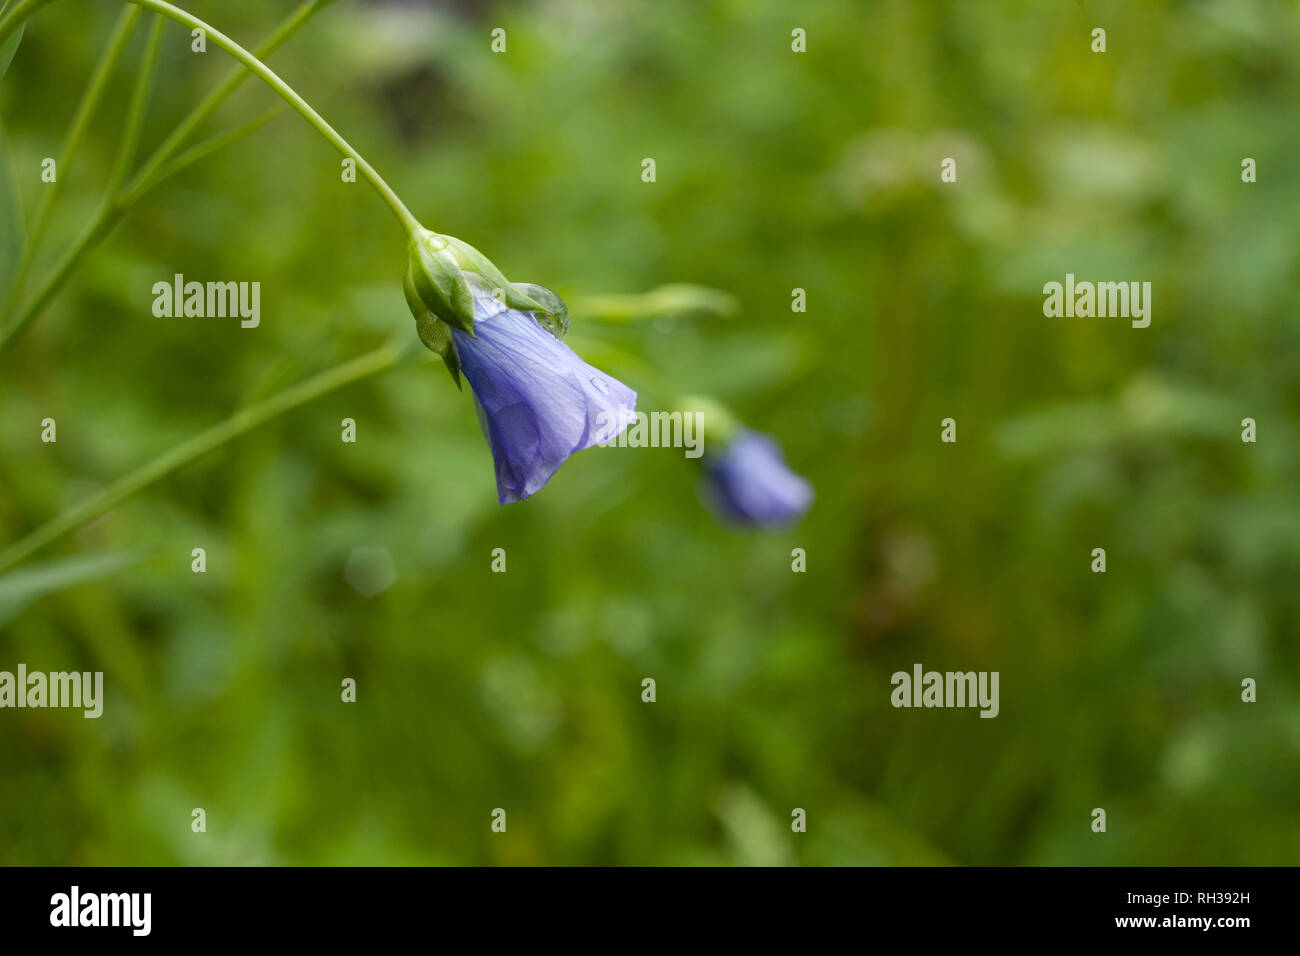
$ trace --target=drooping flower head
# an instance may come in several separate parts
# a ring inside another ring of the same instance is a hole
[[[532,314],[503,306],[490,292],[476,287],[473,291],[476,316],[474,337],[458,329],[452,330],[462,372],[472,388],[479,411],[482,428],[493,453],[500,504],[525,499],[544,486],[569,455],[615,437],[625,426],[636,403],[636,393],[625,385],[583,361],[575,352],[545,329]]]
[[[813,500],[813,490],[808,481],[791,470],[785,462],[778,444],[770,436],[740,428],[720,451],[705,456],[705,493],[724,518],[739,524],[761,526],[784,524],[797,518],[807,511]]]
[[[571,454],[618,436],[635,410],[636,392],[587,363],[560,340],[568,327],[567,309],[556,294],[540,286],[509,283],[484,256],[458,240],[429,234],[432,240],[415,239],[405,289],[422,341],[442,356],[457,383],[462,372],[473,391],[481,425],[494,457],[499,503],[504,504],[525,499],[543,487]]]

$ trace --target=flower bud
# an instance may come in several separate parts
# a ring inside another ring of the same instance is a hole
[[[745,429],[742,425],[722,449],[705,456],[705,477],[703,485],[706,499],[711,501],[719,515],[729,523],[763,527],[781,525],[796,520],[806,512],[813,502],[814,494],[811,484],[787,466],[778,443],[770,436]]]
[[[569,455],[614,438],[628,425],[636,406],[636,392],[583,360],[550,329],[541,315],[560,315],[560,327],[567,314],[557,296],[534,285],[515,290],[534,304],[534,311],[503,305],[504,291],[490,292],[486,285],[471,284],[477,310],[477,336],[472,337],[458,329],[450,329],[466,380],[472,389],[484,434],[493,453],[500,504],[526,499],[546,484]],[[544,299],[548,307],[542,308],[535,299]]]
[[[414,282],[412,266],[408,265],[403,283],[403,290],[409,308],[416,321],[417,333],[424,345],[442,358],[458,389],[462,388],[460,376],[460,358],[449,326],[430,312],[419,295]]]
[[[409,249],[408,272],[415,295],[426,311],[451,326],[473,334],[474,314],[473,299],[465,273],[454,255],[447,237],[425,230],[412,237]],[[419,323],[421,317],[412,305],[412,311]]]
[[[453,236],[437,236],[446,241],[449,254],[465,273],[478,279],[501,302],[508,308],[530,312],[550,312],[548,303],[533,298],[528,292],[528,288],[539,289],[543,287],[520,284],[512,285],[494,263],[473,246]],[[557,302],[559,296],[549,293]]]
[[[542,286],[526,283],[510,283],[493,262],[472,246],[455,237],[421,229],[412,236],[403,287],[408,306],[416,322],[418,335],[427,348],[441,355],[459,389],[461,364],[452,328],[475,336],[475,320],[505,308],[530,314],[539,326],[558,340],[568,331],[568,309],[558,295]]]

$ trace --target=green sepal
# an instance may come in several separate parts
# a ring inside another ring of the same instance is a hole
[[[508,284],[504,287],[504,300],[506,305],[514,309],[536,313],[552,314],[552,310],[542,302],[520,291],[518,286],[523,284]]]
[[[460,362],[457,348],[449,327],[445,323],[428,313],[422,318],[417,318],[417,332],[422,342],[441,357],[458,389],[464,391],[460,375]]]
[[[473,297],[468,282],[459,265],[449,251],[445,240],[435,234],[427,232],[411,239],[409,262],[413,287],[420,300],[434,316],[473,335],[474,317]]]
[[[458,390],[463,392],[463,386],[460,371],[461,368],[458,351],[453,342],[452,347],[442,356],[444,364],[452,378]]]
[[[568,308],[558,294],[543,286],[530,283],[516,283],[511,287],[516,291],[543,305],[543,310],[531,310],[536,321],[558,340],[562,340],[567,332],[570,322]]]
[[[412,263],[408,259],[408,264],[403,276],[403,292],[409,309],[412,315],[418,322],[422,315],[428,313],[428,309],[420,298],[414,284]]]
[[[460,375],[460,363],[458,351],[449,326],[430,312],[425,306],[415,288],[411,269],[409,265],[403,283],[403,290],[408,306],[416,322],[418,336],[423,344],[441,357],[458,389],[464,391]]]
[[[492,291],[501,290],[502,300],[507,307],[523,311],[551,313],[546,304],[533,298],[510,283],[494,263],[474,247],[464,241],[452,236],[440,235],[439,238],[446,241],[454,259],[461,268],[482,278],[488,289]]]

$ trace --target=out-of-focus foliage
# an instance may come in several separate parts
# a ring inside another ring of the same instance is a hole
[[[103,669],[108,697],[98,722],[62,710],[0,710],[0,863],[932,863],[1247,864],[1300,862],[1298,433],[1300,16],[1293,4],[1254,0],[1068,2],[564,0],[491,6],[342,1],[276,54],[271,64],[366,154],[429,226],[473,242],[514,279],[550,285],[572,300],[688,281],[735,294],[735,317],[601,325],[573,312],[573,333],[647,357],[677,389],[719,396],[753,426],[777,436],[818,497],[798,527],[755,535],[720,528],[699,504],[696,466],[675,450],[606,448],[579,453],[536,498],[500,509],[472,404],[435,364],[412,365],[331,395],[209,456],[36,557],[147,554],[143,560],[33,601],[0,624],[0,669]],[[401,294],[404,243],[388,212],[311,129],[291,113],[148,196],[23,340],[0,356],[0,542],[5,542],[242,405],[413,327]],[[56,0],[31,23],[0,90],[0,110],[28,210],[117,10],[102,0]],[[111,166],[131,77],[123,71],[67,185],[38,275],[91,212]],[[889,674],[918,662],[937,670],[999,670],[1002,714],[891,708]],[[1141,331],[1120,320],[1044,318],[1041,287],[1064,276],[1154,283],[1153,324]],[[222,53],[191,54],[186,31],[169,25],[143,147],[148,151],[228,68]],[[262,282],[262,323],[152,317],[151,284],[174,276]],[[198,0],[191,9],[251,45],[291,8],[280,0]],[[253,81],[225,107],[213,128],[257,116],[273,95]],[[656,409],[673,399],[632,367],[611,367]],[[939,443],[940,419],[958,421],[958,443]],[[939,160],[952,156],[959,182],[940,184]],[[1258,703],[1240,702],[1241,678],[1258,680]],[[1092,548],[1107,549],[1108,573],[1089,572]],[[190,573],[192,548],[207,548],[207,574]],[[1257,419],[1259,443],[1240,442],[1242,418]],[[207,809],[207,833],[190,833],[191,808]],[[45,416],[58,419],[57,445],[38,438]],[[1089,831],[1094,806],[1108,810],[1108,833]],[[357,679],[358,702],[340,703],[342,678]],[[808,833],[789,832],[794,807],[808,811]],[[1108,30],[1108,52],[1089,52],[1095,26]],[[342,418],[357,420],[356,445],[339,441]],[[508,833],[489,832],[495,807],[508,810]],[[492,549],[506,549],[508,573],[490,573]],[[1258,160],[1259,182],[1240,181],[1245,156]],[[506,28],[507,53],[490,52],[492,28]],[[808,53],[791,53],[792,28],[806,29]],[[790,573],[794,547],[807,549],[807,573]],[[807,290],[807,314],[790,312],[793,288]],[[657,703],[641,703],[642,678],[657,680]],[[656,159],[657,182],[641,182],[643,158]]]

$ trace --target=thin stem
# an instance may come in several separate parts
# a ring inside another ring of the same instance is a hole
[[[329,142],[345,156],[353,159],[366,178],[390,208],[408,234],[413,234],[423,227],[378,173],[350,143],[345,139],[289,85],[256,57],[230,38],[202,20],[164,0],[124,0],[168,17],[193,29],[202,30],[221,48],[261,79],[285,100]]]
[[[191,111],[146,161],[126,189],[129,194],[151,178],[160,166],[169,159],[189,136],[252,74],[242,66],[235,66],[224,81]],[[307,20],[335,0],[309,0],[297,8],[252,54],[263,61],[285,43]]]
[[[144,194],[168,177],[237,140],[251,134],[281,111],[277,108],[236,129],[204,141],[174,159],[148,181],[103,202],[95,214],[64,253],[40,290],[26,305],[14,323],[0,332],[0,348],[16,337],[43,311],[72,273],[83,255],[109,235]]]
[[[41,526],[0,553],[0,572],[10,568],[61,536],[104,513],[132,495],[207,453],[276,417],[328,393],[395,367],[406,350],[394,344],[388,344],[312,377],[261,402],[235,413],[223,421],[166,452]]]
[[[124,196],[105,202],[40,288],[22,310],[14,321],[0,331],[0,349],[23,332],[48,305],[86,252],[109,234],[124,215],[147,191],[164,179],[156,173],[189,135],[221,105],[250,74],[243,66],[235,68],[227,78],[185,118],[172,134],[159,146],[122,191]],[[258,48],[257,56],[266,57],[276,50],[313,15],[334,0],[309,0],[295,10]],[[32,8],[49,0],[39,0]],[[21,3],[15,10],[15,14],[23,7]],[[4,28],[0,24],[0,37]]]
[[[19,312],[17,318],[5,328],[0,330],[0,349],[19,336],[48,305],[74,270],[82,255],[89,249],[111,233],[126,211],[125,207],[110,200],[103,202],[96,213],[61,258],[40,289]]]
[[[111,198],[117,195],[135,159],[146,113],[165,20],[160,14],[155,14],[139,68],[116,161],[106,191]]]
[[[738,311],[739,305],[735,297],[729,293],[709,287],[685,283],[672,283],[642,293],[622,294],[599,294],[583,296],[569,302],[570,313],[609,324],[623,324],[636,321],[675,318],[731,317]]]
[[[37,10],[51,0],[21,0],[10,12],[8,16],[0,17],[0,46]]]
[[[133,192],[126,192],[120,203],[125,206],[130,206],[142,195],[173,175],[219,151],[229,145],[247,137],[264,126],[272,119],[284,112],[286,106],[280,102],[245,124],[227,131],[208,137],[159,168],[150,179],[139,183]]]
[[[0,315],[7,318],[16,306],[47,224],[49,212],[67,180],[67,175],[91,119],[103,98],[109,79],[142,12],[138,7],[128,6],[123,9],[112,34],[86,86],[60,150],[55,167],[57,174],[52,182],[42,190],[29,224],[27,238],[6,303]]]

